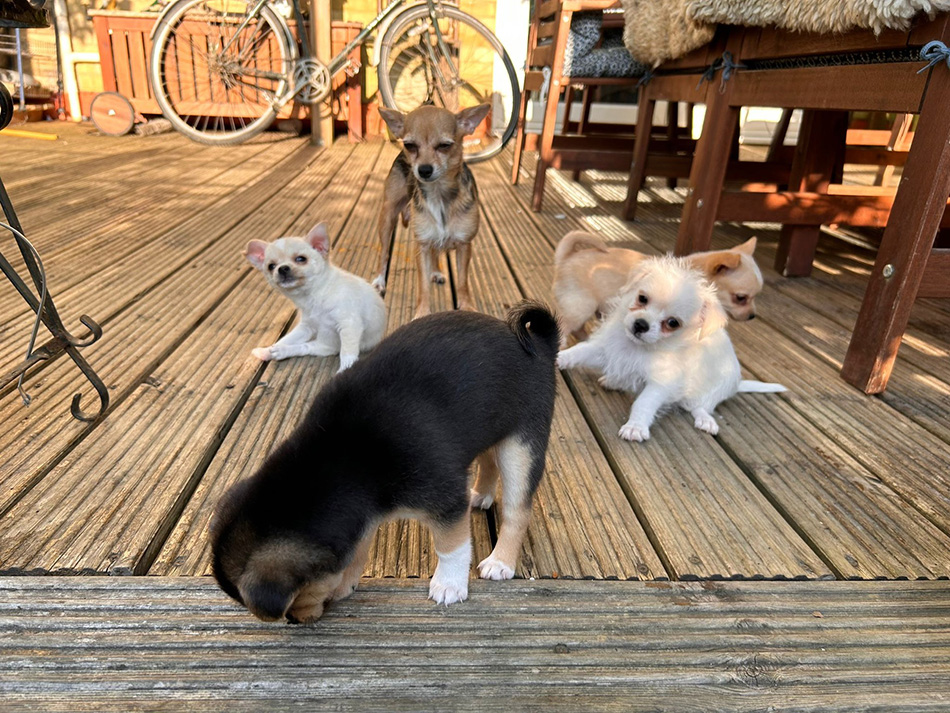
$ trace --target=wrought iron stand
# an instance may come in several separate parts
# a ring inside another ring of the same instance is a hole
[[[18,378],[38,362],[50,359],[64,352],[70,357],[98,393],[101,405],[96,412],[88,413],[80,408],[81,394],[74,394],[71,406],[72,416],[83,421],[93,421],[107,411],[109,400],[108,390],[98,375],[77,350],[96,341],[103,335],[100,326],[85,314],[79,320],[92,333],[87,339],[80,339],[70,334],[63,324],[45,284],[45,276],[33,248],[23,236],[23,231],[2,181],[0,181],[0,203],[6,223],[14,229],[13,236],[34,286],[35,292],[0,251],[0,269],[51,333],[52,339],[39,348],[31,349],[24,361],[10,372],[0,375],[0,389]],[[36,0],[17,0],[0,11],[0,25],[17,27],[48,26],[48,19],[33,14],[43,3]],[[0,83],[0,130],[6,127],[12,119],[14,107],[13,99],[4,86]]]

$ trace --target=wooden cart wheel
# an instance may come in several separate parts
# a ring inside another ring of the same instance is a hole
[[[129,100],[122,95],[114,92],[103,92],[96,95],[92,101],[90,111],[92,122],[101,133],[111,136],[121,136],[129,133],[133,128],[135,121],[135,111]]]

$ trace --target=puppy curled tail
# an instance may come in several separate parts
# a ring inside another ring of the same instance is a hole
[[[593,234],[578,230],[568,233],[561,239],[556,248],[554,259],[554,264],[559,265],[568,257],[579,249],[591,249],[603,252],[607,252],[607,248],[606,243],[597,236]]]
[[[518,339],[521,346],[529,354],[533,356],[539,353],[554,360],[558,351],[560,343],[560,331],[557,320],[548,308],[540,302],[525,300],[512,307],[507,316],[507,324]]]

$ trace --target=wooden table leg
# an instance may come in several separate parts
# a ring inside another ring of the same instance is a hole
[[[920,113],[919,121],[873,270],[842,369],[843,379],[868,393],[879,393],[885,389],[925,270],[950,191],[950,107],[950,70],[942,62],[932,69]]]
[[[709,98],[701,136],[697,144],[689,179],[689,188],[681,220],[675,251],[678,256],[709,249],[725,175],[734,140],[739,114],[739,107],[729,105],[729,91],[728,84],[724,94],[714,89],[706,93]]]
[[[644,182],[646,164],[652,130],[652,121],[655,108],[655,100],[647,97],[647,92],[645,87],[640,90],[637,112],[637,121],[635,129],[635,138],[633,158],[628,183],[627,195],[623,211],[623,217],[627,220],[634,220],[637,208],[638,193]]]
[[[844,152],[848,122],[848,111],[805,110],[798,141],[792,164],[788,191],[826,194],[837,165]],[[821,226],[813,225],[782,225],[775,265],[776,271],[786,276],[806,276],[810,274]]]

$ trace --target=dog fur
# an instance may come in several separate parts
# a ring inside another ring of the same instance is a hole
[[[483,579],[512,578],[531,513],[531,500],[543,473],[555,397],[555,362],[559,337],[556,319],[541,304],[524,302],[512,309],[505,321],[474,312],[446,312],[419,319],[395,331],[364,359],[328,383],[292,435],[272,452],[255,475],[234,485],[219,504],[211,526],[213,572],[223,590],[263,620],[313,621],[322,615],[326,602],[347,596],[358,583],[376,527],[389,518],[412,516],[423,520],[432,531],[439,560],[428,594],[436,603],[449,604],[467,599],[471,555],[470,506],[487,508],[493,502],[497,479],[503,481],[502,522],[496,548],[478,567]],[[469,490],[469,468],[477,458],[480,465],[473,489]]]
[[[634,250],[608,247],[598,236],[582,231],[573,231],[562,238],[555,251],[555,272],[553,291],[565,346],[568,333],[580,340],[587,339],[585,324],[597,313],[606,314],[608,302],[616,296],[629,279],[631,270],[648,256]],[[687,256],[693,268],[700,270],[717,288],[719,299],[729,316],[736,320],[746,320],[755,318],[755,298],[764,285],[762,275],[753,257],[757,241],[755,237],[729,250],[697,253]]]
[[[601,384],[608,388],[639,392],[632,406],[628,420],[619,431],[620,438],[633,441],[647,440],[650,436],[650,427],[662,409],[677,405],[692,413],[695,427],[711,434],[718,434],[719,427],[713,415],[716,405],[740,391],[772,392],[786,390],[781,385],[741,380],[740,366],[725,328],[727,318],[712,286],[685,258],[655,257],[640,260],[603,323],[587,341],[560,352],[557,365],[562,369],[586,367],[602,371]]]
[[[463,162],[463,138],[474,131],[491,109],[488,103],[462,110],[457,114],[435,106],[423,106],[407,114],[381,107],[380,113],[395,137],[402,141],[402,150],[393,163],[384,186],[384,198],[379,215],[378,230],[381,252],[379,273],[372,283],[381,294],[385,294],[391,242],[398,217],[411,227],[418,248],[419,264],[418,290],[415,317],[430,314],[430,283],[445,283],[445,276],[439,269],[440,255],[454,248],[458,267],[456,290],[459,309],[473,309],[468,286],[468,272],[472,256],[472,241],[479,228],[478,193],[473,173]]]
[[[386,325],[386,308],[381,298],[366,281],[331,264],[329,256],[330,241],[325,223],[320,223],[304,238],[285,237],[268,244],[259,240],[250,240],[244,254],[252,265],[264,274],[270,284],[294,303],[299,313],[299,322],[291,331],[271,346],[253,349],[252,354],[263,361],[278,360],[304,355],[321,356],[340,355],[340,371],[346,369],[358,360],[360,352],[372,349],[382,339]]]

